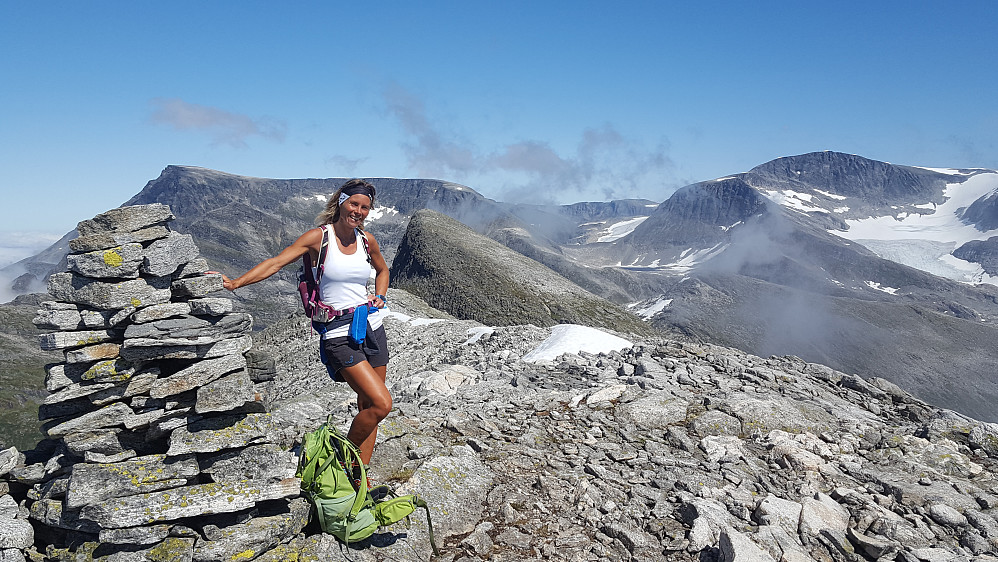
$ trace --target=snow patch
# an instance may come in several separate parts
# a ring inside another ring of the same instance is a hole
[[[524,362],[537,363],[543,361],[551,361],[565,353],[578,353],[582,351],[590,353],[606,353],[631,347],[634,343],[601,330],[585,326],[570,324],[560,324],[552,328],[551,335],[535,348],[521,358]]]
[[[446,321],[443,319],[416,318],[400,312],[395,312],[386,307],[382,310],[388,318],[393,318],[400,321],[408,323],[414,326],[419,326],[432,324]]]
[[[370,211],[368,215],[367,220],[376,220],[388,215],[396,215],[400,212],[394,208],[381,206],[382,207],[376,207]]]
[[[833,209],[833,212],[837,213],[841,213],[848,212],[850,208],[851,207],[845,206],[841,207],[837,207]]]
[[[648,216],[641,216],[614,224],[602,232],[605,233],[597,239],[597,242],[612,242],[624,237],[633,232],[636,227],[649,218]]]
[[[824,196],[834,200],[844,200],[848,197],[813,188],[815,189],[812,190]]]
[[[634,313],[642,317],[647,320],[661,312],[673,302],[673,299],[667,299],[661,296],[659,299],[647,306],[640,308],[634,310]],[[630,308],[635,308],[638,304],[637,302],[627,306]]]
[[[485,326],[477,327],[467,330],[468,339],[460,345],[463,346],[473,344],[486,335],[492,335],[495,329],[493,327]]]
[[[810,202],[813,196],[809,194],[798,193],[791,190],[777,191],[762,191],[765,196],[776,203],[794,210],[806,213],[815,212],[828,212],[821,207],[809,206],[804,202]]]
[[[865,281],[866,285],[871,288],[879,291],[894,295],[896,295],[899,289],[885,286],[881,286],[879,283],[872,281]]]
[[[743,223],[741,222],[743,221],[737,221],[737,222],[729,226],[720,226],[721,231],[727,231]]]

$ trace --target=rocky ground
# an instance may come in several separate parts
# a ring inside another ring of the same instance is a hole
[[[405,492],[420,493],[430,503],[443,560],[898,560],[903,561],[990,560],[998,550],[998,427],[922,403],[886,380],[848,375],[792,357],[759,358],[732,349],[645,338],[620,352],[566,354],[550,362],[526,363],[522,357],[546,339],[552,330],[528,326],[489,328],[470,321],[413,319],[402,316],[387,320],[393,355],[390,378],[396,409],[383,424],[373,464],[373,475]],[[284,345],[296,359],[279,362],[271,396],[290,396],[297,387],[308,391],[271,404],[289,443],[329,411],[348,424],[352,392],[327,383],[317,365],[301,358],[315,351],[306,326],[292,320],[268,333],[259,346],[272,352]],[[282,548],[323,559],[414,560],[430,558],[422,518],[414,517],[412,529],[391,529],[369,541],[369,547],[343,554],[330,538],[299,537]],[[427,316],[425,306],[393,290],[394,310]]]

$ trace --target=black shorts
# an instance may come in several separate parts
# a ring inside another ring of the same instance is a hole
[[[323,361],[331,378],[336,381],[344,381],[338,372],[341,368],[353,366],[365,360],[374,368],[388,365],[389,356],[386,333],[383,325],[375,330],[368,329],[367,337],[364,343],[359,345],[351,342],[348,336],[336,337],[322,340],[322,349]]]

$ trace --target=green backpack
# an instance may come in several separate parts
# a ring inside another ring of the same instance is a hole
[[[358,448],[333,426],[331,415],[321,427],[304,435],[296,476],[301,479],[301,489],[313,504],[323,532],[334,535],[347,544],[365,539],[370,536],[381,526],[387,526],[408,517],[417,508],[423,508],[426,512],[430,540],[434,555],[440,555],[434,541],[429,509],[424,500],[412,494],[376,502],[368,493],[366,471]],[[351,470],[354,465],[360,468],[359,489],[354,488]]]

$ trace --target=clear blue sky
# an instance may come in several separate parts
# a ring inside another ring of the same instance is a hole
[[[464,183],[495,199],[564,202],[630,197],[664,200],[676,187],[745,170],[776,157],[829,149],[897,163],[929,166],[998,168],[998,43],[994,38],[997,2],[476,2],[35,2],[0,0],[0,247],[27,246],[46,234],[63,234],[81,220],[123,203],[170,164],[196,165],[243,175],[282,178],[358,176],[433,177]]]

